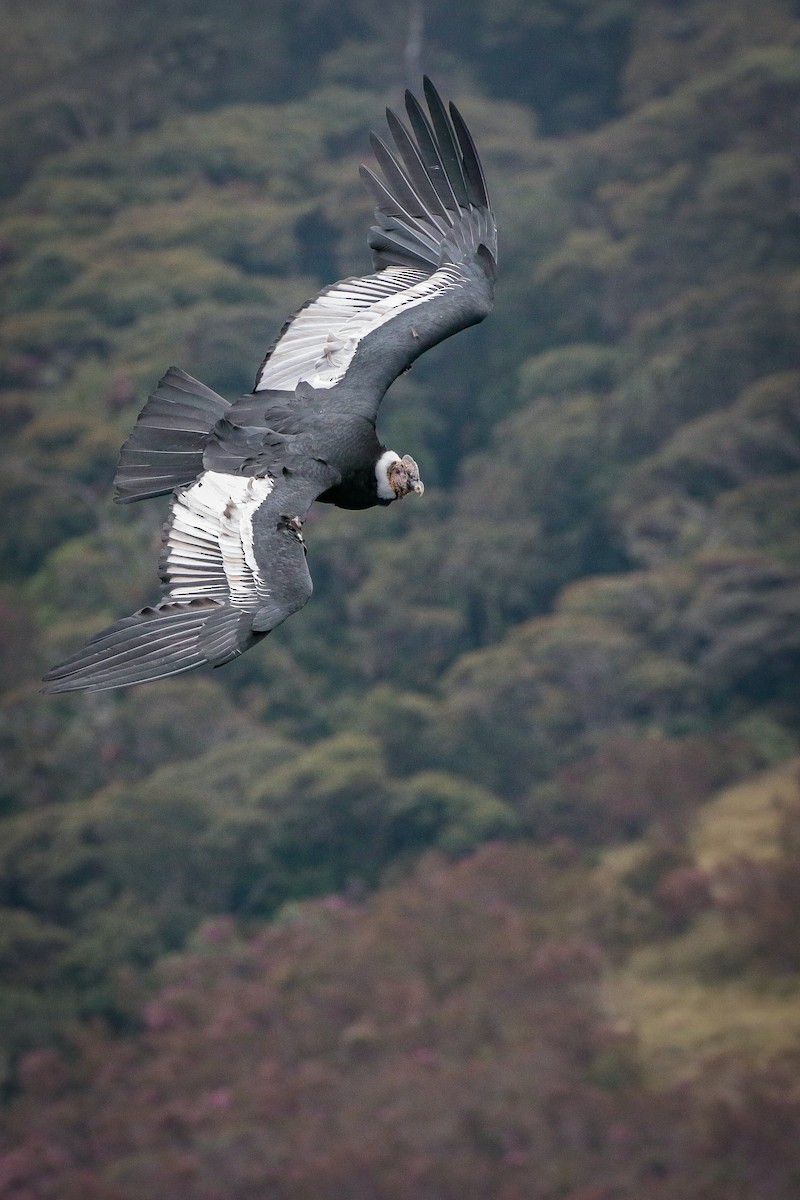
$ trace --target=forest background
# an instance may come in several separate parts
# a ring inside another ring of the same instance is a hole
[[[798,796],[800,621],[800,19],[791,0],[427,0],[380,7],[362,0],[176,0],[168,5],[100,0],[5,0],[0,7],[0,230],[2,441],[0,796],[0,1038],[3,1044],[0,1192],[14,1200],[312,1200],[793,1200],[800,1192],[800,803]],[[229,397],[251,388],[256,367],[287,314],[327,281],[366,269],[370,205],[357,180],[368,131],[425,69],[460,104],[484,157],[502,232],[497,307],[488,321],[431,352],[394,386],[381,411],[382,439],[419,459],[427,494],[383,512],[312,512],[307,529],[314,601],[239,664],[122,693],[43,697],[40,673],[105,623],[153,599],[163,502],[114,509],[109,496],[117,453],[147,395],[172,361]]]

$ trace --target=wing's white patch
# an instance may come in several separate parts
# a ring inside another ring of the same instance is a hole
[[[270,478],[258,479],[241,477],[210,471],[204,473],[195,483],[176,493],[162,564],[162,573],[171,599],[190,599],[200,596],[228,598],[235,607],[253,611],[269,589],[260,573],[253,548],[253,515],[274,488],[274,481]]]
[[[388,480],[388,469],[394,463],[400,461],[400,457],[395,451],[387,450],[379,458],[375,467],[375,472],[377,483],[377,494],[381,499],[392,500],[397,498],[396,494]]]
[[[265,362],[256,385],[255,391],[267,389],[293,390],[301,380],[315,388],[331,388],[343,378],[362,339],[398,314],[463,285],[458,268],[447,265],[430,274],[412,268],[391,266],[371,276],[343,280],[320,295],[294,317]]]

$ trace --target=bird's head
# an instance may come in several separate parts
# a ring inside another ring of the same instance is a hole
[[[389,487],[394,494],[394,498],[401,499],[412,491],[421,496],[424,491],[424,485],[421,480],[418,466],[415,460],[407,454],[401,458],[397,458],[388,465],[386,474]]]

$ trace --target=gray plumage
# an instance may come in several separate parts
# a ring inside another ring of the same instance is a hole
[[[122,451],[115,481],[115,500],[123,503],[174,492],[159,567],[163,600],[109,626],[45,677],[45,692],[116,688],[180,673],[204,664],[221,665],[248,649],[309,600],[312,589],[301,528],[315,499],[353,509],[388,503],[422,487],[416,463],[383,447],[375,430],[379,404],[391,382],[428,348],[485,317],[491,309],[496,265],[496,228],[478,155],[462,117],[451,103],[449,113],[429,79],[423,82],[428,114],[411,93],[405,93],[409,128],[390,110],[386,115],[396,154],[375,134],[371,140],[382,178],[365,166],[360,173],[376,202],[375,223],[368,234],[376,273],[340,281],[325,288],[288,321],[260,366],[253,392],[231,403],[175,367],[170,368],[146,404]]]

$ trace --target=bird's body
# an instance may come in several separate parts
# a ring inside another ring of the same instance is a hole
[[[165,526],[159,570],[164,599],[103,630],[81,650],[45,675],[45,690],[109,689],[176,674],[207,663],[220,666],[249,648],[309,600],[312,589],[301,529],[315,499],[353,510],[386,504],[423,488],[415,460],[386,449],[376,434],[377,409],[389,385],[423,352],[456,331],[482,320],[492,308],[497,236],[480,164],[465,124],[451,104],[449,116],[431,83],[424,81],[430,120],[410,93],[405,97],[411,132],[391,113],[386,114],[400,160],[373,136],[373,145],[385,182],[362,167],[362,175],[376,199],[377,224],[369,233],[376,272],[330,285],[289,320],[261,364],[253,393],[231,403],[176,368],[171,368],[148,401],[121,452],[114,497],[122,503],[174,492],[171,513]]]

